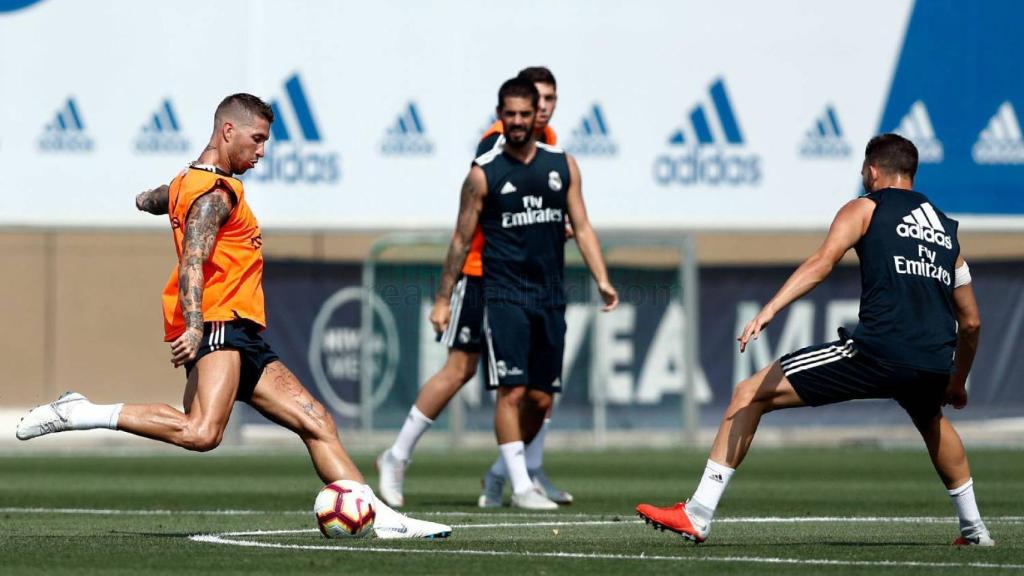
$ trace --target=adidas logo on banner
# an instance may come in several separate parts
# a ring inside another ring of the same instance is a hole
[[[923,102],[919,100],[913,103],[909,111],[903,118],[894,132],[912,141],[918,149],[920,163],[942,163],[944,154],[942,142],[936,136],[927,110]]]
[[[987,127],[980,132],[972,150],[974,161],[979,164],[1024,164],[1024,140],[1019,122],[1012,104],[1008,101],[1004,101],[999,107],[996,113],[989,121]]]
[[[601,106],[595,102],[588,113],[582,118],[579,126],[572,133],[572,138],[566,148],[569,152],[578,155],[601,155],[608,156],[617,154],[617,144],[611,139]]]
[[[671,151],[656,157],[653,171],[656,182],[661,185],[757,185],[761,179],[760,156],[743,151],[744,138],[725,86],[724,80],[718,79],[710,87],[711,106],[706,106],[702,103],[693,107],[688,117],[689,123],[673,132],[667,140]]]
[[[807,132],[804,140],[800,147],[800,154],[807,157],[846,157],[850,155],[851,151],[850,147],[843,137],[843,133],[839,123],[838,118],[832,105],[828,105],[823,113],[815,122],[811,129]]]
[[[385,138],[381,145],[381,153],[388,155],[428,155],[433,153],[434,148],[433,144],[426,136],[426,131],[415,102],[409,102],[406,108],[398,117],[392,127],[388,128]]]
[[[266,149],[266,155],[253,172],[253,178],[259,181],[280,181],[286,184],[300,183],[305,184],[334,184],[341,178],[341,164],[339,155],[335,152],[324,150],[322,144],[323,139],[299,75],[294,73],[284,83],[288,106],[276,99],[270,101],[275,120],[271,127],[271,138]]]
[[[897,225],[896,232],[900,237],[921,240],[943,246],[948,249],[952,249],[951,239],[947,234],[936,212],[930,203],[925,202],[902,218],[902,222]]]
[[[39,138],[38,145],[40,149],[45,152],[90,152],[94,146],[93,140],[87,135],[82,117],[74,97],[69,97],[62,109],[57,112],[54,119],[45,126],[43,135]]]
[[[142,127],[140,132],[135,141],[135,149],[141,153],[176,153],[187,152],[190,146],[189,142],[182,134],[177,118],[170,100],[165,99],[158,110],[152,114],[150,121]]]

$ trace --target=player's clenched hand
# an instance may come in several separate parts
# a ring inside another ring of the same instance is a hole
[[[619,301],[619,297],[615,288],[609,283],[598,284],[598,289],[605,305],[602,309],[603,312],[608,312],[615,309],[618,305]]]
[[[964,408],[968,402],[968,394],[963,384],[959,383],[951,382],[946,389],[944,398],[943,405],[951,405],[953,408],[958,410]]]
[[[429,317],[434,329],[438,333],[443,333],[446,329],[450,320],[450,304],[448,300],[436,300]]]
[[[175,367],[179,367],[187,362],[191,361],[195,358],[202,340],[202,330],[194,328],[188,328],[185,332],[171,343],[172,362]]]
[[[737,339],[740,343],[740,353],[744,352],[747,345],[751,339],[756,340],[763,329],[771,322],[774,317],[774,313],[766,308],[763,308],[754,319],[748,322],[743,332]]]

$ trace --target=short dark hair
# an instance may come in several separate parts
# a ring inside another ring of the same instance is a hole
[[[501,85],[498,95],[498,110],[503,109],[505,98],[512,97],[516,97],[529,98],[536,110],[539,102],[539,93],[533,82],[518,75],[517,77],[507,80]]]
[[[241,112],[250,115],[258,116],[264,119],[269,123],[272,124],[274,120],[274,113],[270,105],[254,95],[246,93],[237,93],[228,96],[221,101],[216,110],[215,115],[216,120],[223,121],[227,116],[231,116]]]
[[[549,84],[557,90],[557,84],[554,75],[547,67],[539,66],[523,68],[517,75],[533,83],[540,83]]]
[[[866,146],[865,153],[865,162],[891,174],[900,174],[908,176],[913,181],[918,167],[918,151],[915,145],[908,139],[893,133],[887,133],[873,137]]]

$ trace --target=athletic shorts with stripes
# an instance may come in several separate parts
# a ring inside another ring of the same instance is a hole
[[[551,393],[560,392],[566,327],[564,308],[533,307],[503,302],[487,302],[484,318],[485,364],[487,369],[485,381],[489,389],[522,386]]]
[[[438,341],[444,343],[447,347],[470,353],[481,353],[481,339],[484,311],[483,288],[483,278],[479,276],[464,276],[455,284],[450,301],[450,320],[446,330],[437,336]]]
[[[239,352],[241,361],[239,384],[236,399],[245,402],[249,401],[265,367],[280,358],[261,337],[259,325],[249,320],[240,319],[226,322],[204,322],[204,333],[202,342],[194,360],[185,364],[187,376],[202,357],[219,350],[235,350]]]
[[[858,399],[895,399],[914,420],[932,418],[940,412],[950,374],[928,371],[893,364],[871,358],[857,350],[855,341],[841,328],[838,341],[805,348],[781,357],[780,362],[784,374],[799,396],[807,405],[818,406]]]

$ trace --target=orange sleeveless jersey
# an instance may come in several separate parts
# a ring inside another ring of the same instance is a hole
[[[462,271],[462,275],[479,277],[483,275],[482,256],[482,251],[484,247],[484,237],[481,229],[478,225],[471,242],[471,246]],[[539,141],[553,146],[557,144],[557,136],[554,130],[549,124],[538,136]],[[498,119],[485,133],[481,139],[481,141],[495,134],[499,134],[503,133],[503,123]]]
[[[172,181],[169,190],[169,215],[176,252],[180,262],[183,247],[184,225],[190,209],[198,198],[216,188],[228,190],[234,195],[235,205],[228,218],[217,234],[212,253],[203,267],[204,278],[203,313],[204,322],[248,319],[265,328],[264,294],[262,288],[263,259],[261,250],[262,242],[261,232],[257,221],[245,200],[242,182],[236,179],[195,168],[187,168]],[[176,264],[163,292],[162,298],[166,341],[172,341],[184,332],[185,326],[179,302],[179,268]]]

